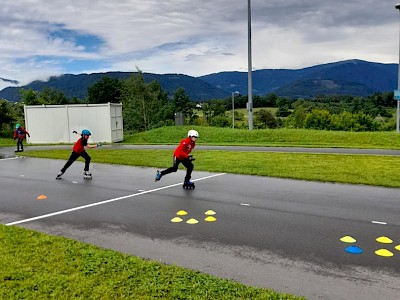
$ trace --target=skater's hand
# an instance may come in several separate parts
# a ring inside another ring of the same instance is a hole
[[[192,156],[194,155],[189,155],[188,157],[189,161],[193,161],[196,159]]]
[[[77,134],[77,131],[73,130],[75,131],[71,132]]]

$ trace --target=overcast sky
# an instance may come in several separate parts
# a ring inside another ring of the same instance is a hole
[[[4,1],[0,4],[0,78],[18,80],[22,86],[36,79],[45,80],[50,76],[68,73],[74,74],[113,71],[135,71],[137,67],[144,72],[161,74],[176,73],[198,76],[225,71],[248,71],[248,61],[247,0],[120,0],[116,1],[94,0],[53,0],[49,1],[29,0]],[[332,1],[314,0],[251,0],[252,14],[252,69],[297,69],[319,64],[357,58],[373,62],[394,63],[399,62],[399,32],[400,12],[395,9],[396,2],[385,0],[336,0]],[[11,84],[0,80],[0,89]]]

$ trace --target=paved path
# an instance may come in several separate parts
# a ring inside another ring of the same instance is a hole
[[[83,163],[75,162],[60,181],[53,179],[65,161],[45,159],[11,158],[0,160],[0,222],[12,226],[21,226],[56,235],[64,236],[142,257],[198,270],[203,272],[249,284],[305,296],[310,299],[397,299],[400,291],[400,251],[394,248],[400,244],[400,190],[365,186],[321,183],[241,175],[194,172],[196,190],[184,190],[181,186],[183,171],[166,176],[157,184],[153,180],[156,169],[96,164],[92,163],[93,181],[82,180]],[[0,149],[0,154],[13,155],[9,150]],[[47,196],[44,200],[37,199],[41,195]],[[348,244],[350,237],[357,241]],[[390,253],[394,256],[381,256]],[[181,215],[184,210],[188,215]]]
[[[323,153],[346,154],[358,154],[400,156],[400,150],[372,149],[363,149],[341,148],[315,148],[293,147],[279,147],[247,146],[210,146],[198,145],[195,150],[209,150],[232,151],[241,151],[264,152],[282,152],[305,153]],[[104,145],[103,148],[116,149],[175,149],[177,145],[132,145],[114,144],[112,145]],[[26,146],[25,150],[42,150],[59,148],[60,149],[71,149],[72,145],[60,145],[56,146]],[[11,155],[14,151],[14,147],[4,147],[0,149],[0,153]]]

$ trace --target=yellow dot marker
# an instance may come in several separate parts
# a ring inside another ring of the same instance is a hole
[[[386,249],[380,249],[376,251],[375,250],[375,254],[379,256],[386,257],[392,257],[393,255],[393,253]]]
[[[376,239],[376,241],[380,243],[386,244],[390,244],[394,242],[389,238],[384,236],[382,236]]]
[[[356,239],[355,239],[350,236],[345,236],[343,237],[339,240],[345,243],[355,243],[356,241]]]
[[[217,220],[215,217],[209,216],[205,218],[205,221],[208,222],[213,222]]]
[[[395,249],[400,251],[400,245],[397,245],[395,248]]]
[[[37,198],[37,200],[42,200],[47,199],[47,196],[43,195],[39,195]]]
[[[176,213],[176,214],[180,216],[183,216],[188,214],[186,211],[182,210],[181,210]]]
[[[192,218],[190,219],[185,223],[190,224],[197,224],[198,222],[196,219]]]
[[[209,210],[205,212],[205,215],[210,215],[208,216],[212,215],[215,215],[216,213],[216,212],[212,210]]]
[[[171,219],[171,222],[176,223],[181,222],[184,220],[178,217],[173,217],[175,218]]]

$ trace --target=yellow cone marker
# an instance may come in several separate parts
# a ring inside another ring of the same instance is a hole
[[[386,249],[380,249],[376,251],[375,250],[375,254],[379,256],[385,257],[389,257],[393,256],[393,253]]]
[[[397,245],[395,248],[395,249],[400,251],[400,245]]]
[[[355,243],[356,241],[355,239],[350,236],[345,236],[343,237],[339,240],[345,243]]]
[[[196,219],[192,218],[190,219],[185,223],[190,224],[197,224],[198,222]]]
[[[39,195],[37,198],[37,200],[42,200],[47,199],[47,196],[43,195]]]
[[[386,244],[390,244],[394,242],[389,238],[384,236],[382,236],[376,239],[376,241],[380,243]]]
[[[182,210],[181,210],[176,213],[176,214],[180,216],[183,216],[188,214],[186,211]]]
[[[176,223],[181,222],[184,220],[178,217],[173,217],[175,218],[171,219],[171,222]]]
[[[212,210],[209,210],[205,212],[205,215],[215,215],[216,213],[216,212]]]
[[[217,220],[215,217],[209,216],[205,218],[205,221],[208,222],[213,222]]]

